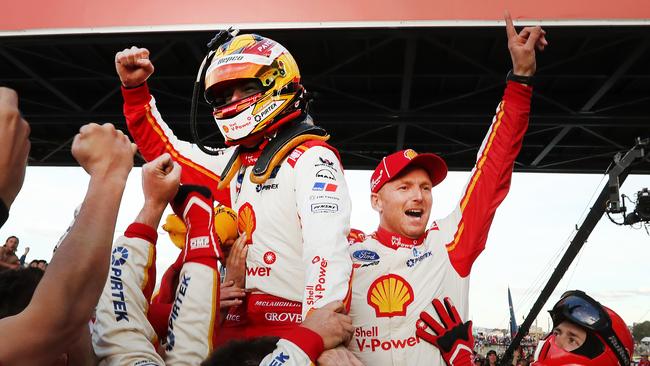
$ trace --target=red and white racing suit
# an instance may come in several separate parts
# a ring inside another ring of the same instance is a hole
[[[497,208],[506,196],[509,189],[514,161],[520,150],[527,127],[532,89],[519,83],[509,82],[487,135],[478,153],[477,161],[459,204],[449,216],[433,222],[432,227],[418,240],[404,238],[380,228],[363,242],[353,244],[349,247],[354,269],[352,304],[350,312],[355,330],[349,349],[366,365],[409,365],[445,365],[437,348],[415,336],[416,323],[422,310],[435,315],[431,302],[433,298],[450,297],[464,320],[468,318],[468,296],[470,271],[475,260],[484,249],[489,229]]]
[[[269,179],[263,184],[253,184],[249,178],[256,159],[256,154],[242,155],[243,166],[230,183],[229,192],[216,190],[221,174],[235,148],[222,149],[219,156],[206,155],[196,146],[178,139],[163,120],[146,85],[131,89],[123,88],[124,108],[128,128],[144,158],[148,161],[167,151],[182,167],[181,183],[204,185],[211,189],[216,200],[233,208],[238,214],[238,231],[247,233],[249,245],[246,262],[246,287],[250,294],[243,305],[233,308],[227,317],[223,334],[224,338],[266,335],[284,336],[288,330],[300,323],[310,308],[322,306],[332,301],[341,300],[347,303],[350,295],[349,284],[352,265],[347,249],[351,203],[341,164],[335,149],[324,143],[311,141],[298,146],[276,166]]]
[[[180,342],[172,352],[167,352],[164,359],[155,351],[156,334],[146,315],[155,279],[155,263],[157,234],[154,228],[140,223],[133,223],[127,229],[124,235],[118,238],[113,245],[109,274],[97,307],[96,321],[93,326],[93,347],[101,366],[119,365],[164,366],[197,365],[208,356],[212,343],[203,341],[212,337],[214,320],[219,315],[215,300],[218,296],[214,282],[217,278],[214,268],[200,264],[188,262],[183,265],[180,276],[180,283],[170,325],[175,324],[173,331]],[[303,327],[296,327],[291,333],[278,341],[276,349],[266,357],[260,365],[308,365],[315,361],[323,351],[323,340],[317,333]]]

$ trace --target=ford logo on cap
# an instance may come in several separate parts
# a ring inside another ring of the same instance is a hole
[[[371,261],[375,261],[380,259],[380,256],[375,252],[368,250],[358,250],[354,252],[353,251],[352,257],[360,261],[371,262]]]

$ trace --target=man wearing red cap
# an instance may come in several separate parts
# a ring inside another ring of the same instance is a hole
[[[530,83],[536,68],[535,48],[542,49],[546,46],[545,33],[540,27],[527,27],[517,34],[508,13],[506,19],[509,50],[512,58],[513,69],[508,75],[505,93],[479,152],[467,186],[456,209],[446,218],[436,221],[427,229],[432,203],[432,188],[441,182],[447,174],[447,167],[443,159],[433,153],[419,154],[410,149],[397,152],[382,159],[371,177],[371,204],[380,216],[380,227],[364,241],[349,246],[354,268],[351,311],[355,332],[349,348],[365,365],[443,365],[453,354],[441,354],[435,347],[416,336],[416,322],[422,310],[432,313],[431,299],[449,297],[457,307],[462,317],[467,319],[469,276],[474,261],[484,248],[490,226],[497,208],[508,192],[515,158],[518,154],[527,128],[532,90]]]

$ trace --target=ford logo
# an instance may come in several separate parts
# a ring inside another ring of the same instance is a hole
[[[354,252],[353,251],[352,257],[360,261],[371,262],[371,261],[375,261],[380,259],[380,256],[375,252],[367,250],[359,250]]]

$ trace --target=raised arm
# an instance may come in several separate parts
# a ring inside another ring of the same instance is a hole
[[[181,180],[183,184],[201,185],[210,188],[215,199],[222,204],[230,206],[229,190],[216,190],[221,174],[230,156],[227,150],[222,150],[220,155],[214,156],[203,153],[197,146],[177,138],[170,127],[163,119],[157,108],[155,100],[151,95],[146,81],[154,73],[154,66],[149,57],[149,51],[145,48],[132,47],[116,53],[115,59],[115,67],[122,84],[122,93],[124,100],[124,112],[129,131],[137,145],[140,152],[147,161],[152,160],[164,153],[169,153],[173,159],[181,165],[183,169]]]
[[[527,130],[532,87],[523,83],[535,73],[536,68],[535,49],[543,50],[548,44],[545,38],[545,31],[540,27],[526,27],[520,33],[516,32],[509,13],[505,13],[507,40],[512,60],[514,77],[509,77],[503,99],[499,104],[491,125],[478,153],[476,162],[463,195],[455,211],[449,217],[435,223],[433,229],[438,230],[450,238],[446,246],[451,261],[458,274],[464,277],[468,275],[475,260],[485,247],[488,233],[497,208],[506,196],[509,190],[514,162],[521,148],[524,135]],[[521,82],[511,81],[515,78]]]
[[[341,165],[335,153],[326,147],[316,146],[308,149],[296,163],[295,172],[296,201],[298,213],[301,221],[303,241],[303,260],[305,267],[305,291],[302,308],[303,320],[310,309],[320,307],[333,301],[342,301],[348,306],[352,265],[348,250],[348,237],[351,206],[349,194]]]
[[[163,361],[156,351],[152,341],[155,337],[154,329],[147,319],[147,311],[155,279],[156,228],[168,201],[172,199],[178,189],[181,170],[180,166],[174,163],[168,154],[164,154],[144,165],[142,169],[142,183],[144,198],[144,204],[136,219],[113,244],[110,278],[106,282],[96,310],[96,319],[93,325],[93,346],[96,354],[102,365],[165,365]]]
[[[3,226],[8,218],[9,209],[21,188],[24,180],[27,161],[30,149],[30,144],[29,140],[30,128],[26,121],[22,117],[18,107],[18,97],[15,91],[8,88],[0,87],[0,227]]]
[[[90,124],[82,127],[73,142],[72,154],[90,176],[88,190],[75,224],[56,252],[28,307],[20,314],[0,320],[0,360],[3,364],[40,365],[48,364],[64,351],[75,340],[76,332],[89,321],[107,277],[111,244],[119,207],[127,177],[132,167],[135,147],[121,131],[117,131],[111,124],[100,125]],[[33,331],[33,324],[38,324],[38,332]],[[76,258],[71,266],[70,258]]]

